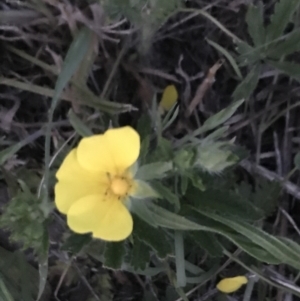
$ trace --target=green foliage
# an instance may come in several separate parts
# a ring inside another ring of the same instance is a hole
[[[40,200],[34,195],[31,192],[24,182],[20,181],[20,188],[12,198],[5,206],[2,214],[0,218],[0,225],[1,227],[10,231],[10,239],[15,242],[22,242],[22,249],[32,248],[37,251],[42,248],[42,244],[46,229],[45,221],[46,219],[40,204]]]
[[[296,11],[300,4],[298,0],[281,0],[275,4],[274,13],[271,17],[270,20],[270,24],[267,26],[266,31],[266,35],[267,41],[272,41],[280,37],[283,33],[289,22],[290,22],[293,15]]]
[[[26,259],[24,255],[20,252],[10,252],[1,247],[0,250],[0,293],[1,298],[1,293],[5,295],[5,297],[10,296],[14,299],[11,300],[35,301],[37,296],[38,290],[38,285],[39,275],[38,271],[29,264]],[[46,283],[46,288],[42,297],[40,301],[48,300],[51,291],[50,286]],[[8,300],[4,298],[0,300]]]
[[[141,31],[142,37],[142,41],[141,45],[148,48],[150,41],[154,33],[166,20],[170,15],[179,9],[182,5],[182,1],[178,0],[159,0],[161,1],[153,0],[149,1],[145,0],[102,0],[105,10],[111,18],[119,18],[122,16],[124,16]]]
[[[138,217],[134,215],[134,222],[135,226],[134,237],[143,242],[151,248],[160,258],[164,258],[168,255],[171,254],[171,249],[170,244],[168,239],[166,239],[164,232],[159,229],[156,229],[142,220]]]
[[[238,40],[236,49],[238,54],[237,60],[241,66],[248,66],[250,71],[237,87],[233,94],[235,100],[242,98],[248,99],[255,89],[258,83],[260,72],[262,65],[266,63],[285,74],[299,80],[299,65],[281,59],[288,55],[300,50],[299,39],[299,28],[295,27],[289,34],[283,35],[288,23],[292,22],[292,18],[299,6],[299,1],[295,0],[281,0],[274,3],[274,13],[271,15],[269,24],[265,27],[263,5],[261,1],[256,6],[250,5],[247,12],[246,19],[249,34],[253,42],[253,46],[244,41]]]
[[[263,5],[260,1],[258,6],[250,5],[247,12],[246,18],[246,22],[248,26],[248,31],[252,39],[253,43],[256,47],[262,46],[265,42],[266,37],[264,36],[266,35],[264,26]]]
[[[123,262],[126,252],[125,241],[120,241],[122,242],[107,242],[105,246],[104,255],[104,265],[109,268],[116,269],[120,269]]]
[[[244,182],[239,185],[238,190],[239,194],[243,197],[248,199],[258,208],[263,212],[264,216],[269,216],[274,213],[278,205],[278,199],[280,195],[281,187],[277,182],[271,182],[259,177],[256,180],[254,191],[250,185]]]
[[[198,191],[194,188],[190,188],[186,195],[187,199],[198,209],[208,211],[215,212],[223,216],[227,216],[232,218],[235,220],[240,220],[255,221],[261,219],[263,216],[263,212],[259,209],[248,199],[243,198],[234,192],[228,189],[220,190],[222,189],[209,189],[205,191]]]

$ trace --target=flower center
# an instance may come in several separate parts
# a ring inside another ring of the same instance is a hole
[[[110,188],[113,193],[118,196],[125,196],[127,193],[129,189],[129,184],[127,180],[123,178],[116,177],[111,180]]]

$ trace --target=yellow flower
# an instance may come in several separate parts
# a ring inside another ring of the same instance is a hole
[[[247,284],[248,280],[245,276],[235,276],[237,277],[225,278],[218,283],[217,285],[217,289],[220,291],[224,293],[231,293],[237,291],[242,285]]]
[[[59,211],[67,215],[67,221],[68,225],[74,232],[82,234],[92,232],[93,237],[109,241],[120,241],[125,239],[131,234],[133,227],[133,221],[130,213],[126,206],[126,199],[136,191],[138,187],[138,182],[133,179],[134,174],[130,171],[130,167],[137,161],[140,150],[140,139],[138,134],[132,127],[125,127],[107,130],[104,134],[87,137],[82,139],[77,148],[72,150],[65,158],[56,175],[58,182],[55,187],[55,202]]]

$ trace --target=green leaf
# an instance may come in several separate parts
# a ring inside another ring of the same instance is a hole
[[[213,278],[217,273],[220,267],[219,264],[215,264],[206,272],[205,272],[199,276],[195,277],[187,277],[187,283],[195,284],[199,285],[203,284],[208,281],[208,280]]]
[[[139,168],[135,177],[138,179],[146,181],[148,180],[159,179],[163,178],[168,171],[172,170],[173,166],[172,162],[154,162],[156,163],[152,163],[144,165],[140,167]]]
[[[157,146],[153,153],[151,153],[150,158],[151,162],[164,161],[169,161],[173,156],[173,150],[172,145],[170,141],[162,137],[158,137],[157,142]]]
[[[211,130],[222,124],[228,120],[236,111],[241,105],[244,101],[244,99],[239,99],[241,100],[236,101],[231,104],[226,108],[222,110],[214,115],[210,117],[205,121],[203,125],[198,131],[202,130],[201,131],[201,133]]]
[[[278,264],[281,262],[269,252],[264,249],[260,246],[254,243],[246,237],[244,237],[234,230],[225,224],[220,222],[215,219],[211,219],[207,212],[202,212],[197,209],[190,206],[187,206],[183,208],[186,215],[193,217],[195,219],[200,221],[202,225],[208,228],[210,232],[216,233],[221,235],[227,238],[237,246],[246,252],[250,255],[262,262],[265,262],[271,264]]]
[[[154,250],[157,255],[161,258],[165,258],[168,256],[167,255],[171,254],[171,248],[167,237],[164,232],[160,229],[156,229],[147,223],[145,222],[135,215],[133,215],[134,221],[134,236],[139,237],[137,238],[145,243]]]
[[[280,59],[281,57],[289,55],[295,52],[300,50],[300,29],[298,28],[297,28],[287,35],[284,40],[280,41],[271,47],[268,48],[267,52],[267,56],[273,59]]]
[[[149,115],[147,114],[143,114],[139,119],[138,121],[137,128],[136,128],[140,136],[142,141],[147,138],[152,131],[151,124],[151,119]]]
[[[84,57],[88,51],[88,48],[90,44],[90,41],[93,36],[92,32],[88,27],[83,27],[78,34],[74,39],[68,50],[67,54],[64,60],[62,68],[60,73],[55,84],[54,94],[53,95],[50,108],[48,115],[48,121],[46,130],[45,145],[45,162],[44,182],[42,186],[44,198],[43,196],[42,202],[45,204],[49,203],[49,184],[50,172],[49,168],[50,162],[50,146],[51,138],[52,122],[55,110],[61,95],[64,89],[75,73]]]
[[[151,248],[145,243],[141,240],[139,238],[135,237],[134,239],[133,248],[131,252],[131,260],[130,262],[132,267],[137,270],[139,269],[141,270],[145,270],[150,260],[150,254]]]
[[[71,124],[77,133],[82,137],[87,137],[93,135],[92,131],[82,122],[74,112],[72,109],[71,109],[68,114],[68,118],[69,118]]]
[[[141,164],[145,164],[147,160],[146,161],[149,150],[150,144],[150,135],[147,136],[142,140],[140,152],[139,159],[139,163]]]
[[[198,174],[194,173],[193,174],[192,172],[188,174],[189,179],[191,180],[192,184],[196,189],[201,191],[205,191],[206,188],[203,182],[203,181]]]
[[[190,188],[187,193],[186,196],[188,200],[192,201],[193,205],[202,212],[202,210],[207,211],[217,212],[223,215],[231,217],[235,219],[244,220],[248,220],[253,221],[261,219],[263,215],[262,211],[255,207],[249,200],[243,199],[233,191],[227,190],[209,189],[205,191],[200,191],[194,188]]]
[[[199,246],[200,248],[205,250],[210,256],[215,257],[221,257],[223,256],[222,249],[221,245],[220,245],[216,236],[212,233],[201,231],[192,231],[187,235],[189,235],[193,242]]]
[[[242,78],[243,78],[240,70],[236,61],[230,53],[224,48],[220,45],[208,39],[206,39],[209,44],[226,57],[226,58],[234,70],[238,77],[238,78],[242,80]]]
[[[246,16],[246,20],[248,27],[248,31],[250,35],[255,46],[258,47],[264,44],[265,42],[265,33],[263,11],[263,6],[261,2],[259,2],[259,6],[255,6],[250,4]]]
[[[297,169],[300,169],[300,152],[298,152],[294,158],[294,164]]]
[[[260,208],[264,213],[265,216],[271,216],[275,212],[278,207],[278,203],[280,195],[281,188],[280,184],[274,181],[272,182],[262,178],[258,177],[256,179],[255,192],[254,192],[252,197],[253,203],[256,207]]]
[[[174,193],[167,187],[160,182],[156,182],[158,181],[154,182],[153,181],[152,185],[157,192],[165,199],[171,204],[175,206],[175,208],[179,209],[180,208],[180,204],[179,197]]]
[[[132,198],[143,199],[156,199],[161,198],[160,194],[153,188],[147,183],[143,181],[139,180],[135,180],[136,188],[134,192],[131,196]]]
[[[164,131],[172,125],[176,119],[179,113],[179,105],[176,105],[168,111],[162,122],[162,131]]]
[[[157,228],[158,224],[157,226],[155,219],[152,214],[147,205],[148,201],[142,201],[138,199],[131,199],[131,208],[130,206],[131,212],[135,213],[135,214],[140,218],[144,221],[149,224],[153,227]]]
[[[2,279],[0,277],[0,297],[1,297],[0,299],[4,301],[14,301],[13,297],[12,296],[6,286]]]
[[[282,61],[274,61],[268,60],[268,62],[272,67],[285,74],[297,80],[298,81],[300,81],[300,65],[294,62]]]
[[[67,239],[62,246],[62,250],[64,250],[69,252],[72,254],[77,254],[87,245],[92,241],[92,239],[91,235],[87,234],[83,234],[81,235],[73,233],[67,238]]]
[[[180,178],[180,189],[181,195],[185,195],[186,191],[188,187],[189,178],[185,175],[181,175]]]
[[[120,269],[122,265],[126,250],[125,245],[125,239],[124,241],[116,242],[107,242],[105,246],[104,255],[104,263],[105,267],[113,269]]]
[[[3,164],[19,151],[22,148],[32,142],[36,139],[44,134],[44,129],[40,129],[42,130],[37,131],[33,134],[27,137],[23,140],[5,149],[0,151],[0,166],[3,166]]]
[[[217,221],[218,221],[231,228],[235,231],[241,234],[251,241],[267,251],[282,262],[290,265],[300,269],[300,254],[295,250],[275,237],[267,233],[262,230],[244,222],[240,221],[235,221],[231,219],[222,217],[213,213],[205,212],[205,215]]]
[[[167,210],[159,206],[149,202],[147,205],[149,209],[152,214],[156,224],[162,227],[177,230],[184,230],[182,231],[191,230],[207,230],[209,231],[210,229],[206,227],[191,221],[187,219],[183,216],[178,215]]]
[[[270,19],[270,23],[267,27],[266,29],[266,33],[267,41],[270,42],[280,37],[284,32],[284,31],[288,24],[291,20],[293,15],[297,10],[298,7],[300,3],[299,0],[281,0],[278,2],[276,2],[274,10],[274,14],[272,15]]]
[[[248,99],[257,86],[259,80],[260,70],[260,66],[256,64],[251,70],[246,77],[237,87],[233,93],[233,99],[235,100],[242,99],[240,98]]]
[[[235,44],[237,44],[237,51],[240,55],[237,59],[238,62],[240,66],[252,66],[258,63],[261,58],[261,53],[260,48],[256,48],[256,49],[246,43],[242,41],[239,41]]]

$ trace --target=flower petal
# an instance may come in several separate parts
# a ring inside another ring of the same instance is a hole
[[[80,199],[86,196],[95,194],[104,195],[108,186],[102,184],[95,181],[90,181],[86,180],[81,182],[77,181],[59,181],[55,186],[55,203],[58,210],[62,213],[67,214],[70,207]]]
[[[92,232],[92,230],[98,223],[99,218],[103,217],[105,210],[101,212],[100,210],[98,213],[97,207],[98,203],[103,203],[103,196],[94,194],[96,195],[89,195],[82,198],[73,204],[70,208],[67,214],[67,222],[69,227],[75,232],[80,234],[85,233]]]
[[[240,287],[248,282],[248,279],[244,276],[235,276],[237,277],[225,278],[218,283],[217,285],[217,289],[222,292],[225,293],[231,293],[237,291]]]
[[[140,139],[138,134],[132,127],[127,126],[122,128],[108,129],[103,135],[96,135],[82,139],[78,147],[78,154],[77,154],[79,163],[85,168],[92,171],[102,171],[114,173],[118,173],[122,172],[133,164],[138,158],[140,150]]]
[[[97,229],[93,230],[93,237],[102,239],[108,241],[120,241],[125,239],[132,233],[133,227],[133,220],[131,214],[121,201],[116,200],[112,205],[109,211],[107,211],[105,217],[99,221],[99,225],[98,225]]]
[[[108,186],[108,179],[105,173],[94,173],[86,170],[81,167],[78,163],[76,153],[76,149],[73,149],[67,156],[60,167],[56,175],[59,181],[55,186],[55,203],[59,211],[66,214],[71,206],[77,201],[83,197],[87,195],[96,194],[104,194]]]
[[[93,232],[93,237],[109,241],[118,241],[126,239],[131,234],[133,226],[132,218],[129,212],[122,202],[117,199],[103,199],[103,196],[99,195],[89,195],[76,202],[70,209],[67,215],[67,221],[69,226],[74,232],[81,233]]]

